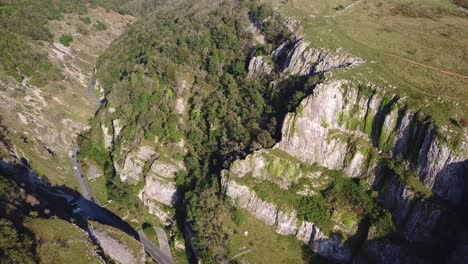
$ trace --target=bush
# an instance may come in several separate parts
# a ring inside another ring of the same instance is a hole
[[[330,188],[325,192],[327,200],[331,204],[335,207],[339,208],[348,207],[358,214],[363,215],[372,213],[374,207],[374,203],[370,195],[368,194],[364,184],[360,184],[352,179],[345,177],[339,176],[334,178],[334,180]]]
[[[233,214],[233,220],[236,225],[239,226],[243,225],[246,221],[245,215],[244,214],[240,209],[236,209]]]
[[[87,35],[89,35],[89,30],[85,27],[81,25],[80,26],[79,25],[77,29],[78,33],[79,33],[86,36]]]
[[[95,25],[94,23],[94,28],[99,31],[102,31],[107,29],[108,28],[107,24],[104,23],[100,21],[97,21]]]
[[[85,17],[80,19],[82,20],[84,24],[89,25],[91,24],[91,20],[90,17]]]
[[[71,35],[67,34],[63,34],[60,38],[60,43],[66,47],[69,47],[71,42],[73,41],[73,37]]]
[[[146,222],[144,224],[143,222],[142,228],[146,236],[147,235],[149,237],[156,237],[157,234],[156,233],[154,227],[150,224]]]
[[[318,226],[322,226],[326,225],[329,221],[331,216],[331,211],[325,199],[320,195],[315,195],[313,196],[303,197],[299,203],[298,210],[298,214],[299,218],[317,224]]]

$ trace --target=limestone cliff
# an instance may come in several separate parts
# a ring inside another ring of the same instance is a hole
[[[351,259],[351,249],[343,245],[338,238],[316,239],[318,233],[313,232],[304,236],[303,227],[314,223],[299,223],[294,212],[283,212],[274,204],[263,201],[249,187],[236,182],[247,176],[274,183],[284,189],[288,189],[291,183],[301,178],[310,178],[315,184],[304,188],[298,193],[312,195],[324,180],[310,175],[310,171],[304,169],[304,165],[316,164],[331,169],[344,171],[349,177],[366,179],[378,191],[381,204],[392,212],[393,221],[408,242],[431,243],[440,239],[441,223],[447,221],[455,225],[457,221],[449,220],[447,207],[428,198],[428,194],[458,207],[466,196],[466,179],[467,163],[466,138],[460,142],[461,146],[450,146],[450,142],[441,136],[435,126],[419,118],[417,114],[406,107],[403,101],[397,98],[379,94],[371,87],[356,86],[346,81],[329,81],[318,86],[311,95],[304,99],[295,113],[287,114],[282,129],[282,140],[270,150],[262,150],[250,155],[244,160],[234,162],[223,178],[227,195],[257,218],[269,225],[274,225],[279,234],[293,234],[310,245],[315,252],[340,262]],[[406,170],[414,172],[414,180],[404,181],[396,175],[389,172],[387,164],[388,160],[396,160],[405,165]],[[394,251],[403,254],[400,246],[381,242],[367,245],[369,250],[375,250],[376,246],[389,247]]]
[[[311,48],[310,43],[300,38],[298,41],[286,42],[282,44],[274,50],[272,51],[271,56],[274,60],[278,62],[281,70],[284,74],[299,75],[303,75],[322,74],[331,70],[346,67],[355,66],[364,63],[364,60],[353,56],[342,50],[338,50],[334,53],[325,49]]]
[[[314,252],[338,262],[346,262],[350,260],[355,249],[338,236],[327,236],[320,231],[315,224],[299,220],[294,210],[284,210],[274,202],[261,199],[253,186],[248,184],[250,178],[280,187],[287,190],[300,179],[297,195],[313,195],[324,188],[328,180],[309,168],[315,164],[329,169],[344,171],[348,177],[365,179],[378,193],[379,204],[391,212],[393,222],[407,243],[418,243],[435,244],[453,231],[448,230],[446,235],[440,235],[447,226],[457,226],[458,222],[453,216],[458,207],[466,203],[468,184],[466,177],[468,169],[468,140],[465,132],[461,131],[456,140],[453,134],[442,134],[449,129],[436,125],[425,115],[407,105],[404,99],[392,94],[386,94],[371,84],[354,83],[346,80],[328,80],[316,87],[312,93],[301,102],[294,113],[289,113],[283,122],[281,140],[271,149],[258,151],[232,164],[229,170],[223,173],[222,180],[227,195],[238,205],[266,224],[274,226],[277,232],[284,235],[292,234],[309,245]],[[284,42],[269,54],[275,65],[274,70],[283,78],[293,75],[321,75],[335,69],[357,65],[365,62],[361,59],[353,57],[340,49],[335,53],[326,50],[310,48],[308,42],[300,39]],[[373,239],[363,244],[357,263],[366,263],[362,256],[364,251],[388,263],[390,254],[378,255],[379,250],[387,250],[400,256],[402,260],[421,261],[418,257],[410,255],[402,245],[388,240]],[[266,66],[256,56],[250,61],[249,78],[257,78],[272,71],[270,65]],[[346,228],[341,219],[335,218],[335,232],[351,236],[353,228]]]
[[[468,155],[466,139],[459,143],[458,150],[449,148],[449,144],[431,124],[418,119],[418,115],[407,109],[403,102],[396,97],[378,95],[375,90],[363,91],[367,87],[360,90],[347,81],[334,81],[319,85],[310,96],[303,100],[297,113],[289,114],[285,119],[282,131],[283,135],[282,139],[276,147],[290,154],[307,163],[314,163],[334,169],[344,169],[350,177],[368,177],[371,184],[375,182],[375,163],[369,162],[376,159],[372,150],[377,150],[384,156],[394,158],[399,156],[409,163],[425,186],[438,196],[458,206],[462,201],[465,188],[464,176],[468,163],[467,159]]]

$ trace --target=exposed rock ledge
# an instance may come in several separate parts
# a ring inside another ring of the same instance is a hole
[[[111,237],[107,232],[93,228],[89,230],[102,248],[106,255],[107,255],[113,260],[117,263],[124,264],[136,264],[144,259],[144,254],[143,247],[141,244],[141,256],[134,256],[126,246],[122,244],[117,240]]]
[[[271,74],[276,69],[285,76],[292,75],[320,75],[336,69],[355,66],[365,63],[363,59],[352,56],[344,50],[339,49],[334,52],[321,48],[311,48],[310,43],[302,39],[292,42],[284,42],[271,52],[269,56],[257,56],[252,58],[249,63],[247,78],[254,79]]]
[[[164,206],[173,206],[179,198],[175,185],[174,180],[176,173],[184,169],[182,167],[172,162],[156,159],[152,164],[149,172],[147,173],[144,188],[139,192],[139,197],[149,209],[149,212],[164,221],[170,221],[171,218],[164,208]]]
[[[128,153],[125,158],[123,167],[119,166],[119,164],[115,162],[115,168],[120,177],[123,182],[127,181],[129,179],[136,181],[140,179],[143,174],[143,169],[146,163],[152,156],[157,153],[150,147],[146,146],[140,146],[138,150]]]
[[[253,57],[249,63],[248,70],[247,78],[250,80],[255,79],[263,75],[269,75],[273,70],[273,66],[271,62],[270,64],[271,59],[268,57],[266,58],[262,56],[256,56],[258,57]]]
[[[322,48],[311,48],[310,43],[302,39],[292,43],[286,42],[277,47],[270,55],[279,65],[281,70],[284,74],[297,75],[305,75],[322,74],[335,69],[359,65],[365,63],[363,59],[351,56],[351,55],[343,50],[339,49],[334,53]]]

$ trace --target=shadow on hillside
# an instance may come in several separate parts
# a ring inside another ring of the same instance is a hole
[[[55,217],[59,218],[68,222],[73,223],[89,233],[90,229],[89,220],[95,221],[105,225],[113,227],[126,233],[139,241],[138,232],[114,213],[86,199],[78,192],[64,185],[58,186],[53,186],[43,181],[30,169],[25,161],[21,161],[23,164],[15,164],[9,163],[0,159],[0,173],[11,179],[29,195],[33,197],[37,200],[33,210],[38,212],[38,216],[46,218]]]

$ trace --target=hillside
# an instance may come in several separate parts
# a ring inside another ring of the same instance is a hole
[[[468,232],[466,211],[468,204],[468,19],[464,1],[362,0],[255,0],[233,1],[73,0],[0,1],[0,57],[1,133],[1,170],[7,204],[16,203],[18,213],[6,212],[1,231],[17,242],[11,249],[0,240],[0,258],[22,258],[32,263],[75,262],[76,255],[87,256],[88,262],[145,263],[172,261],[179,263],[430,263],[465,263]],[[165,251],[163,260],[154,258],[142,235]],[[25,253],[16,249],[23,247],[32,248]]]

